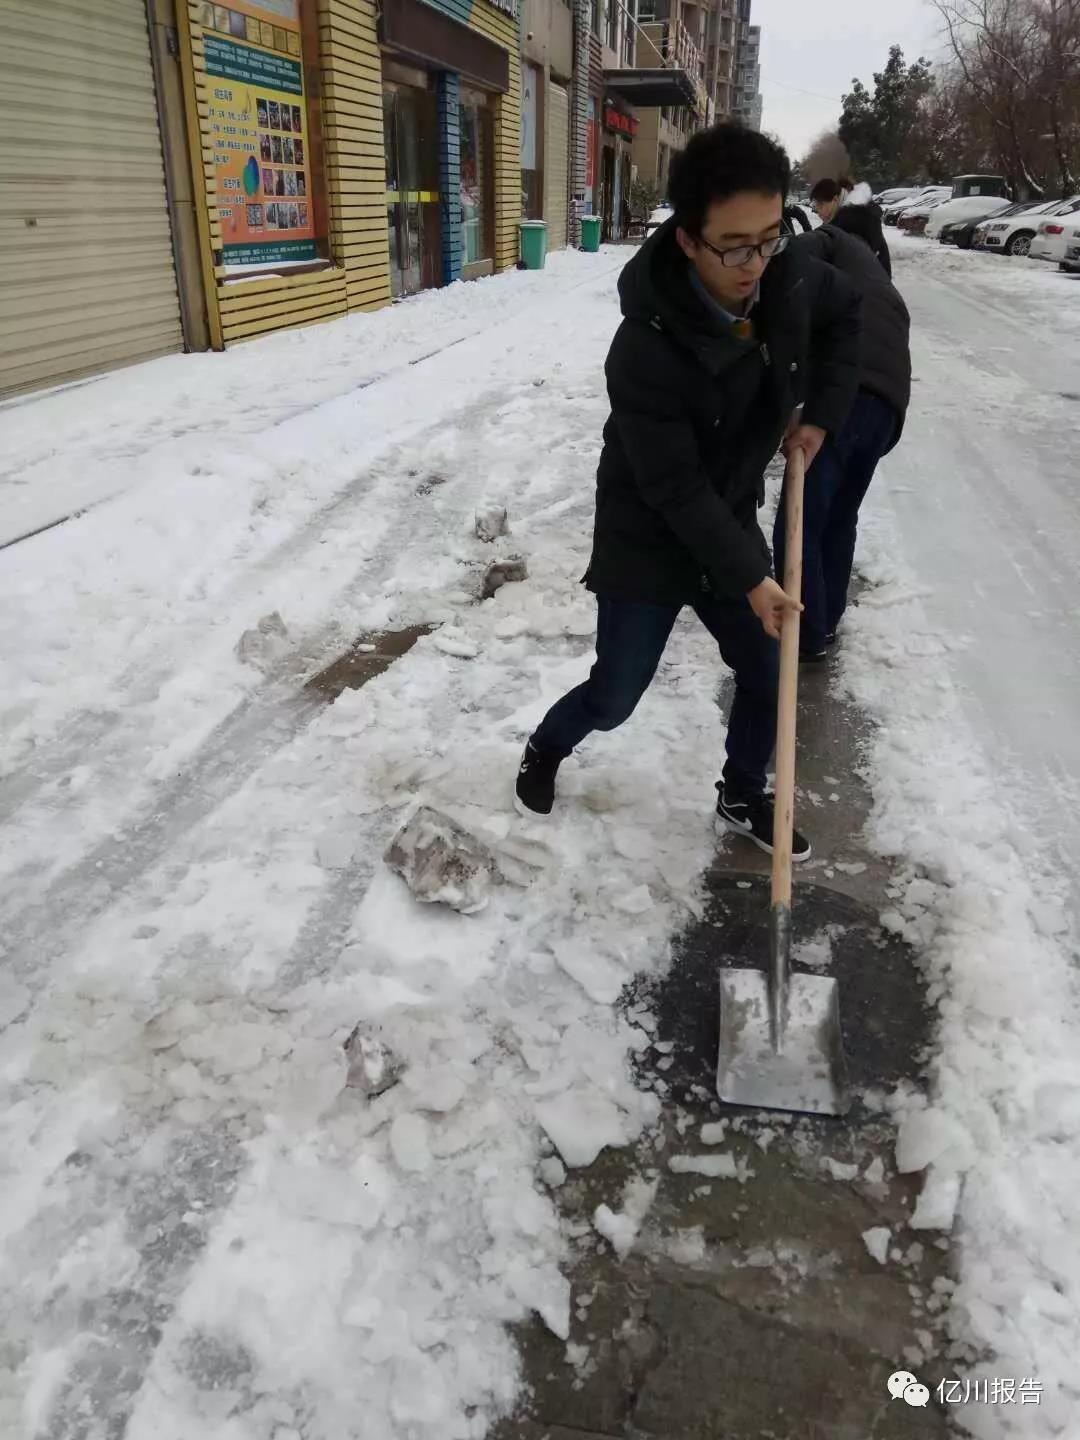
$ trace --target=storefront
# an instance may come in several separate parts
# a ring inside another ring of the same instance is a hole
[[[602,220],[602,236],[607,241],[624,239],[628,228],[632,146],[639,124],[628,109],[610,98],[605,101],[603,112],[603,145],[601,159],[601,188],[599,210]]]
[[[72,25],[39,24],[31,0],[11,0],[0,8],[0,41],[9,60],[13,121],[0,166],[16,215],[12,255],[1,277],[7,325],[0,350],[0,385],[13,391],[180,349],[222,348],[236,341],[381,305],[423,288],[509,269],[517,263],[521,207],[520,60],[516,0],[118,0],[82,7]]]
[[[516,26],[511,15],[488,0],[477,0],[464,24],[460,5],[408,0],[383,0],[380,21],[385,114],[407,107],[407,144],[387,138],[386,163],[392,294],[396,297],[423,288],[492,273],[516,262],[516,223],[520,213],[520,62],[516,47]],[[406,99],[399,86],[404,66],[411,67],[411,95]],[[391,107],[385,97],[392,88],[396,96]]]

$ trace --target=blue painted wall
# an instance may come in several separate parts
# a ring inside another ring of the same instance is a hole
[[[439,137],[440,207],[444,285],[460,279],[462,266],[461,212],[460,191],[460,83],[458,74],[442,71],[437,78],[437,94]]]

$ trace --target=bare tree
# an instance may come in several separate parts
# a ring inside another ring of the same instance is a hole
[[[1080,136],[1080,0],[1043,0],[1035,7],[1040,27],[1041,57],[1040,96],[1046,112],[1060,192],[1066,197],[1076,190],[1075,162]]]
[[[1040,3],[1029,0],[930,0],[944,22],[945,35],[963,82],[989,122],[1001,167],[1016,186],[1039,198],[1044,192],[1033,165],[1034,134],[1032,122],[1037,111],[1041,48],[1039,43]]]

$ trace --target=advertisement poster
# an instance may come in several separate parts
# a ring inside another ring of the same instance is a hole
[[[317,259],[310,179],[310,161],[301,51],[299,0],[231,0],[228,5],[203,3],[204,48],[210,91],[209,113],[223,246],[221,263],[230,270]]]

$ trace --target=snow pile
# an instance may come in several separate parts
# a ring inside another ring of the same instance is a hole
[[[124,1425],[127,1440],[262,1440],[279,1432],[336,1440],[363,1424],[382,1440],[477,1440],[518,1395],[519,1359],[507,1326],[535,1313],[560,1338],[569,1335],[567,1245],[552,1195],[571,1170],[654,1125],[660,1100],[636,1087],[629,1062],[650,1037],[614,1007],[634,975],[662,965],[712,849],[712,784],[722,750],[715,645],[694,621],[682,622],[634,722],[586,747],[561,773],[559,810],[549,825],[514,814],[511,791],[523,740],[550,701],[588,672],[596,606],[578,585],[589,546],[597,446],[606,410],[601,362],[615,322],[615,261],[576,291],[555,273],[542,306],[419,366],[236,445],[210,432],[199,459],[180,442],[158,449],[156,481],[5,557],[4,642],[13,658],[8,760],[32,751],[17,818],[0,843],[0,917],[13,962],[1,996],[0,1072],[11,1090],[3,1114],[3,1241],[9,1269],[0,1302],[0,1327],[24,1362],[0,1379],[0,1433]],[[290,646],[316,669],[362,634],[423,622],[439,627],[378,677],[328,706],[237,661],[236,637],[276,611],[287,616]],[[467,916],[417,899],[381,859],[391,837],[425,807],[474,837],[500,871],[483,910]],[[474,577],[490,554],[473,527],[493,480],[514,498],[515,539],[529,554],[529,578],[477,604]],[[323,374],[354,358],[327,326],[302,351]],[[640,1207],[630,1194],[608,1226],[621,1242]],[[84,1246],[107,1218],[114,1227],[89,1265]],[[130,1335],[121,1389],[111,1340]],[[426,429],[417,430],[416,386],[427,384]],[[264,384],[245,347],[248,385]]]
[[[868,836],[875,850],[901,866],[892,909],[882,921],[913,943],[927,968],[931,996],[938,1004],[940,1052],[933,1065],[933,1104],[903,1092],[897,1096],[899,1171],[927,1171],[913,1225],[948,1229],[958,1204],[960,1279],[949,1320],[956,1338],[995,1355],[977,1374],[1037,1376],[1046,1387],[1041,1408],[997,1407],[985,1435],[1071,1434],[1080,1401],[1074,1359],[1080,1344],[1080,1255],[1074,1242],[1080,1175],[1080,1061],[1075,1038],[1080,1018],[1070,957],[1053,879],[1038,871],[1036,850],[1016,842],[1022,831],[962,714],[940,646],[929,656],[921,638],[934,632],[925,612],[931,600],[899,559],[891,521],[877,508],[862,526],[861,565],[872,587],[845,623],[841,673],[844,685],[877,722],[867,758],[875,801]],[[886,469],[890,477],[903,462],[903,448]]]

